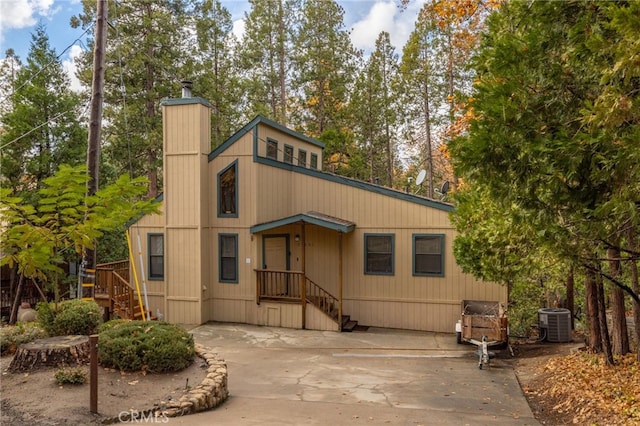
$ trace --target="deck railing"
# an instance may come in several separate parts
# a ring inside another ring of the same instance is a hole
[[[300,303],[304,305],[306,303],[311,303],[334,320],[338,322],[339,312],[339,303],[337,298],[307,277],[302,271],[270,270],[261,269],[256,270],[257,276],[256,300],[259,305],[262,300]]]
[[[307,301],[315,306],[335,321],[339,322],[339,299],[309,279],[307,277],[306,283],[307,283],[306,287]]]
[[[110,312],[122,318],[134,319],[139,309],[136,298],[134,296],[134,290],[130,283],[129,265],[129,261],[120,261],[105,264],[101,264],[96,267],[96,272],[95,295],[96,300],[106,299]]]

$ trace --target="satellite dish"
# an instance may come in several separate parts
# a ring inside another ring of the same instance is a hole
[[[423,183],[426,176],[426,170],[422,169],[419,173],[416,180],[416,185],[420,185]]]
[[[442,186],[440,191],[442,195],[446,195],[450,187],[450,185],[449,181],[445,181]]]

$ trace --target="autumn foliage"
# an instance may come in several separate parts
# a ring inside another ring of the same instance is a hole
[[[550,405],[546,409],[563,418],[561,423],[623,425],[640,424],[640,368],[632,354],[617,357],[615,366],[607,366],[602,356],[583,352],[579,352],[570,355],[550,359],[541,369],[540,374],[542,382],[537,391],[527,388],[523,390],[530,395],[534,393],[536,398]]]

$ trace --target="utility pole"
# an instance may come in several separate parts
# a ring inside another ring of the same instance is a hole
[[[93,67],[92,91],[87,156],[87,166],[89,177],[87,185],[87,197],[95,194],[98,188],[99,180],[99,166],[103,108],[105,68],[105,55],[107,20],[108,9],[106,0],[97,0],[97,15],[95,27],[95,35]],[[93,287],[88,288],[91,294],[86,296],[85,283],[91,281],[95,282],[96,252],[95,245],[93,249],[84,248],[80,280],[81,278],[80,297],[93,297]],[[93,274],[94,280],[86,280],[92,276]]]

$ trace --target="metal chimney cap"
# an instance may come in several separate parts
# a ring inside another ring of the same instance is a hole
[[[190,98],[192,94],[191,90],[192,88],[192,81],[188,80],[184,80],[181,82],[182,86],[182,98]]]

